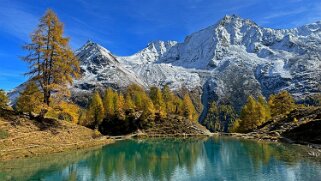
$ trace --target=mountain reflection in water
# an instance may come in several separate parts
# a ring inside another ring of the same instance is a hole
[[[120,141],[97,150],[84,150],[75,152],[59,154],[54,154],[43,157],[16,160],[5,162],[0,162],[0,180],[112,180],[227,180],[305,180],[310,181],[317,180],[321,180],[321,159],[317,157],[310,157],[308,153],[319,151],[310,149],[304,146],[298,146],[276,143],[270,143],[236,139],[225,137],[212,137],[214,138],[163,139],[165,138]]]

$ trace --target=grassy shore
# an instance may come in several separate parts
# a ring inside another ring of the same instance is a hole
[[[46,119],[42,122],[38,122],[34,120],[30,120],[26,115],[17,115],[11,111],[6,111],[2,110],[0,113],[0,160],[8,160],[17,158],[37,156],[53,153],[63,152],[85,148],[101,146],[108,144],[113,143],[114,139],[103,136],[92,130],[85,127],[64,121],[59,121],[52,119]]]

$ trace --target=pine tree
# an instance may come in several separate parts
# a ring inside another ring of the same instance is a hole
[[[23,92],[20,93],[20,95],[17,100],[16,105],[16,110],[20,112],[27,112],[31,117],[31,113],[40,113],[42,102],[42,96],[43,96],[38,87],[34,81],[30,81],[26,86]]]
[[[112,118],[115,114],[115,102],[114,98],[116,95],[112,89],[110,88],[108,88],[105,92],[105,97],[104,95],[103,101],[104,109],[106,114],[106,118]]]
[[[189,94],[185,94],[183,99],[184,111],[183,115],[187,118],[192,121],[196,121],[198,117],[197,113],[190,97]]]
[[[9,108],[8,107],[9,100],[4,90],[0,89],[0,108],[5,109]]]
[[[101,98],[98,92],[96,90],[93,95],[88,108],[88,114],[90,119],[94,121],[93,124],[93,125],[96,129],[101,123],[104,118],[105,113],[103,103]]]
[[[271,110],[271,114],[273,117],[278,115],[287,114],[293,110],[294,110],[296,106],[293,98],[288,92],[284,90],[279,93],[275,95],[271,95],[268,102],[269,105]]]
[[[229,127],[234,123],[237,118],[237,115],[232,105],[226,103],[224,104],[219,105],[219,115],[220,127],[219,131],[222,132],[228,132]]]
[[[55,13],[51,10],[47,10],[44,16],[41,18],[40,23],[35,31],[31,36],[32,43],[25,45],[24,48],[30,53],[22,59],[28,63],[29,63],[30,71],[26,74],[30,76],[32,80],[36,81],[39,85],[43,94],[43,102],[49,107],[53,91],[55,96],[60,97],[69,96],[70,94],[67,88],[68,84],[72,84],[74,78],[78,77],[80,69],[78,60],[69,46],[68,47],[69,38],[63,37],[63,24],[59,20]]]
[[[150,97],[154,105],[154,107],[156,111],[161,117],[165,117],[166,115],[166,105],[163,99],[163,97],[162,93],[160,89],[156,87],[151,87],[150,90]]]
[[[217,125],[216,123],[220,121],[219,118],[219,110],[215,101],[213,101],[210,105],[208,111],[208,112],[205,119],[204,120],[203,125],[205,125],[209,130],[214,132],[217,131],[218,131],[216,125]]]

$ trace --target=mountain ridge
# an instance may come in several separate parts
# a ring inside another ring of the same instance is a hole
[[[155,41],[148,44],[145,48],[130,56],[120,56],[114,55],[108,50],[102,46],[90,41],[75,52],[80,61],[83,77],[75,81],[71,89],[74,95],[80,92],[90,92],[94,89],[112,86],[115,89],[122,89],[133,83],[138,84],[145,88],[152,86],[161,87],[168,84],[172,90],[177,90],[183,87],[193,90],[198,89],[202,97],[202,101],[205,106],[205,115],[208,102],[213,101],[231,103],[236,109],[240,109],[250,94],[257,98],[260,94],[266,97],[281,90],[288,90],[298,101],[306,96],[321,92],[321,71],[320,73],[321,61],[321,25],[320,21],[295,28],[287,29],[274,29],[261,27],[251,20],[232,15],[223,18],[215,24],[187,36],[183,42],[169,41]]]

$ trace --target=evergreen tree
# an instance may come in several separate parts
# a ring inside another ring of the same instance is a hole
[[[23,92],[20,93],[20,95],[17,100],[16,105],[16,110],[20,112],[25,112],[29,113],[30,117],[32,112],[36,113],[40,113],[42,102],[42,96],[43,96],[38,87],[34,81],[30,81],[26,86]]]
[[[184,109],[183,115],[187,118],[192,121],[196,121],[198,117],[197,113],[190,97],[189,94],[185,94],[183,100],[183,104],[184,106],[183,111]]]
[[[93,124],[94,127],[97,128],[104,118],[105,113],[103,103],[101,98],[98,92],[96,90],[93,95],[89,105],[88,110],[89,119],[90,119],[94,121]]]
[[[233,124],[237,117],[237,115],[231,105],[227,104],[218,105],[213,101],[210,106],[206,117],[203,124],[211,131],[214,132],[228,132],[229,127]]]
[[[219,115],[220,127],[219,131],[222,132],[228,132],[229,127],[234,123],[237,118],[237,115],[233,107],[229,104],[222,104],[220,105],[219,106]]]
[[[166,115],[166,104],[164,102],[162,93],[160,89],[156,87],[151,87],[150,90],[150,97],[153,103],[154,107],[156,111],[157,112],[158,112],[161,117],[167,116]]]
[[[79,76],[79,63],[71,48],[68,46],[69,38],[63,37],[63,24],[59,20],[55,13],[51,10],[47,10],[46,14],[41,19],[37,29],[35,31],[31,36],[31,43],[24,46],[24,48],[30,53],[22,59],[28,63],[29,63],[31,70],[26,74],[32,77],[30,78],[35,81],[39,84],[39,85],[43,94],[43,101],[48,107],[50,104],[51,98],[53,94],[51,93],[55,92],[54,96],[69,96],[70,94],[67,88],[68,84],[72,84],[74,78]]]
[[[105,97],[104,95],[103,101],[104,109],[106,114],[106,118],[112,118],[115,114],[115,100],[114,100],[117,95],[118,94],[115,94],[113,90],[110,88],[108,88],[105,92]]]
[[[271,110],[271,114],[273,117],[278,115],[287,114],[293,110],[294,110],[296,106],[293,98],[288,92],[284,90],[279,93],[275,95],[271,95],[268,102],[269,105]]]
[[[0,108],[5,109],[9,108],[8,107],[9,100],[4,90],[0,89]]]
[[[217,131],[217,126],[216,128],[217,124],[216,123],[220,121],[219,118],[219,110],[215,101],[213,101],[210,105],[208,111],[208,112],[205,119],[204,120],[203,124],[211,131],[213,132]]]

